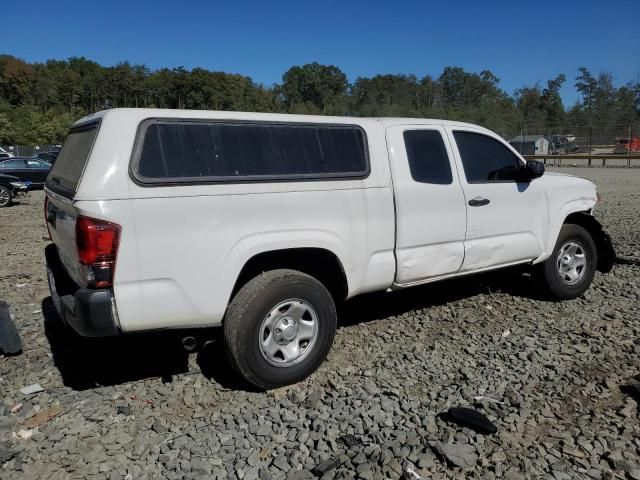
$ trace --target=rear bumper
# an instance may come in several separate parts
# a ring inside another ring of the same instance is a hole
[[[112,291],[108,289],[89,289],[79,287],[69,276],[60,262],[56,246],[51,244],[45,248],[45,252],[50,290],[53,302],[62,320],[82,336],[91,337],[99,337],[119,335],[120,331],[117,325],[115,307]]]

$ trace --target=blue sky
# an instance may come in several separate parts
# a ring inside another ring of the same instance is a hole
[[[593,72],[611,71],[618,86],[640,76],[640,0],[619,0],[614,2],[561,0],[535,2],[478,0],[436,1],[303,1],[163,1],[77,1],[3,0],[1,14],[0,53],[8,53],[29,61],[85,56],[104,65],[112,65],[123,60],[145,64],[153,68],[183,66],[187,68],[200,67],[247,75],[266,86],[280,81],[282,73],[291,66],[315,61],[338,66],[353,80],[359,76],[371,76],[378,73],[397,73],[438,76],[446,65],[460,66],[470,71],[490,70],[501,79],[501,87],[510,93],[526,84],[543,83],[563,72],[569,77],[562,92],[565,103],[572,104],[577,98],[573,84],[578,66],[585,66]]]

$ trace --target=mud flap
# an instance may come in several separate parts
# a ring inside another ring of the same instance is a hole
[[[598,259],[597,266],[598,272],[607,273],[611,271],[615,262],[616,255],[611,238],[601,227],[598,237],[596,239],[596,243]]]

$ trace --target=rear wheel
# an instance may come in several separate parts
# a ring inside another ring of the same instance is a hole
[[[6,187],[2,186],[0,186],[0,208],[9,206],[11,204],[12,200],[12,193],[10,189]]]
[[[269,389],[298,382],[312,374],[324,360],[332,345],[336,329],[336,310],[332,297],[322,283],[309,275],[293,270],[281,269],[266,272],[254,278],[242,287],[231,302],[224,321],[224,338],[228,357],[233,366],[247,381],[260,388]]]
[[[578,297],[587,290],[591,283],[595,274],[597,262],[597,251],[593,239],[587,230],[580,226],[572,224],[566,224],[562,227],[552,255],[541,265],[541,277],[549,293],[556,298],[565,300]]]

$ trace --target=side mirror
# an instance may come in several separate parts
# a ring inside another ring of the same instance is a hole
[[[529,179],[533,179],[541,177],[545,173],[545,168],[544,163],[539,161],[533,160],[528,160],[525,167],[526,175]]]

